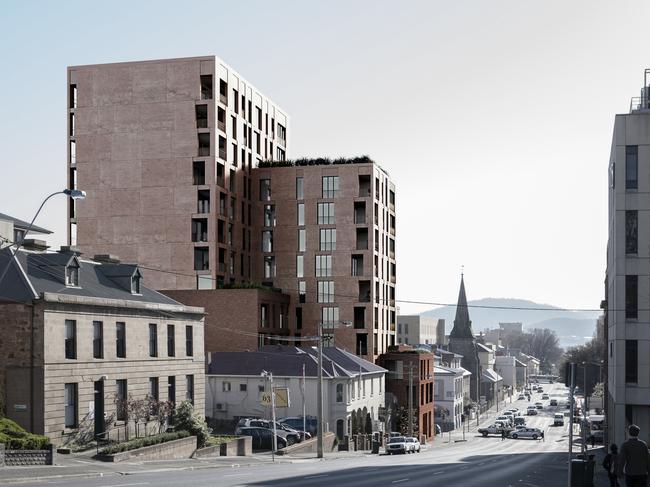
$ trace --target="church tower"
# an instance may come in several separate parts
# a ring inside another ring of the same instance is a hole
[[[479,360],[475,337],[472,329],[467,302],[463,274],[461,274],[461,279],[460,288],[453,328],[449,337],[449,351],[462,355],[461,365],[472,374],[470,380],[470,396],[472,400],[478,402],[479,398],[477,381],[480,379]]]

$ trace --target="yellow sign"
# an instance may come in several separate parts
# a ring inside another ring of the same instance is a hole
[[[285,408],[290,406],[289,392],[287,388],[274,388],[275,402],[275,407]],[[271,392],[260,392],[260,404],[264,406],[271,406],[272,404]]]
[[[266,406],[271,406],[272,404],[271,392],[263,392],[261,393],[260,394],[260,401],[261,405]]]

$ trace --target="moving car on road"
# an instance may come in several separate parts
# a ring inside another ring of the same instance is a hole
[[[553,425],[556,426],[564,426],[564,415],[561,413],[558,413],[554,414],[554,420]]]
[[[549,397],[548,393],[544,393],[543,395],[542,393],[542,400],[548,400],[549,398]]]
[[[509,429],[503,427],[497,424],[493,424],[485,428],[480,428],[478,429],[478,433],[482,435],[483,437],[487,437],[489,435],[501,435],[504,430],[507,432],[505,433],[507,433]]]
[[[519,426],[527,424],[526,423],[526,421],[524,417],[522,416],[517,416],[514,418],[514,422],[515,426]]]
[[[532,415],[536,415],[538,414],[535,406],[532,406],[527,409],[527,415],[532,416]]]
[[[513,416],[511,415],[504,415],[506,414],[499,416],[495,419],[498,421],[502,421],[508,423],[511,427],[514,423]]]
[[[523,428],[525,429],[520,429],[513,431],[509,436],[514,439],[523,438],[531,438],[535,440],[539,438],[544,438],[544,432],[537,428]]]
[[[557,399],[551,399],[549,404],[551,405],[549,406],[558,406],[558,402]]]
[[[523,394],[519,394],[518,397],[517,401],[518,400],[523,400],[525,399],[525,395]]]
[[[536,409],[543,409],[543,403],[539,402],[536,402],[535,405]]]

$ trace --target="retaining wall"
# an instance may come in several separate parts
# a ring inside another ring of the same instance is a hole
[[[218,445],[206,447],[196,451],[193,457],[198,458],[212,456],[248,456],[252,455],[252,437],[248,436],[243,436]]]
[[[277,451],[277,455],[289,455],[299,453],[317,453],[317,439],[315,436],[314,438],[286,447]],[[334,450],[334,443],[337,436],[332,432],[326,432],[323,437],[323,449],[325,453],[330,452]]]
[[[51,444],[47,450],[7,450],[4,444],[0,444],[0,467],[7,466],[30,466],[55,465],[56,453],[54,448]]]
[[[130,460],[146,461],[155,460],[165,460],[184,459],[191,458],[196,450],[197,440],[196,436],[189,437],[149,446],[125,452],[118,453],[111,455],[97,455],[96,458],[102,461],[111,462],[120,462]]]

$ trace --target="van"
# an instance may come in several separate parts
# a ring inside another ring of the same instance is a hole
[[[564,426],[564,415],[561,413],[558,413],[554,414],[554,421],[553,425],[556,426]]]

